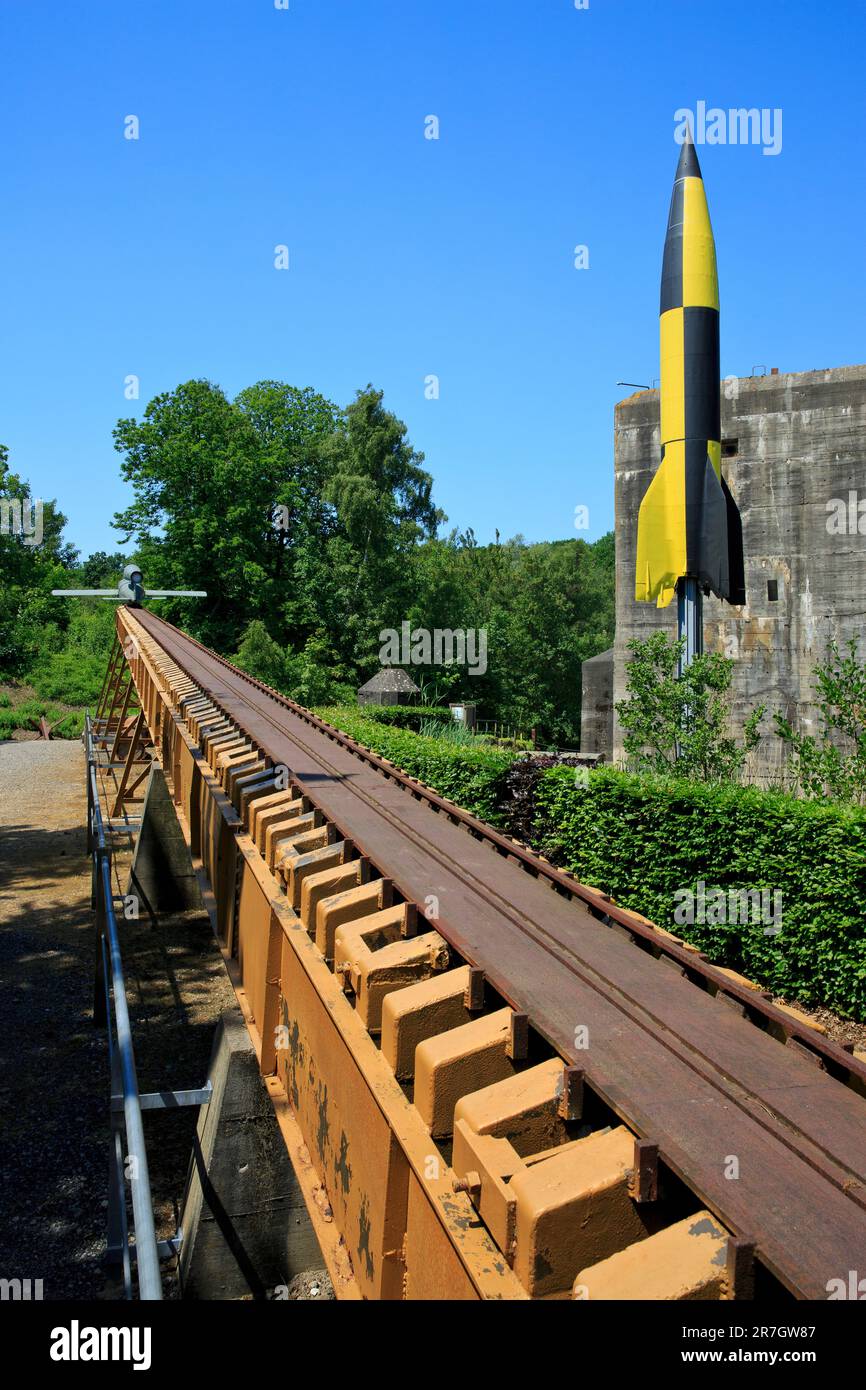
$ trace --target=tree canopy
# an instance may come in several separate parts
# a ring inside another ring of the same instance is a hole
[[[0,613],[3,670],[22,674],[43,653],[62,646],[64,630],[91,664],[110,631],[109,604],[50,599],[49,587],[111,587],[132,557],[141,566],[147,588],[206,589],[206,600],[162,600],[159,611],[207,643],[306,704],[348,699],[377,668],[384,630],[470,631],[486,635],[487,660],[473,672],[466,662],[410,669],[427,701],[455,698],[476,700],[480,716],[526,731],[536,726],[541,739],[574,745],[579,741],[580,663],[612,643],[614,619],[614,551],[612,534],[591,545],[579,539],[527,544],[522,537],[480,546],[471,530],[442,532],[446,518],[433,501],[433,480],[401,421],[384,405],[383,393],[368,384],[343,410],[311,388],[264,380],[230,398],[217,384],[193,379],[151,399],[140,418],[118,420],[113,439],[134,500],[113,519],[122,546],[135,545],[134,554],[97,552],[83,560],[61,542],[63,518],[47,503],[45,545],[27,553],[21,542],[0,538],[5,603]],[[4,487],[27,488],[10,474],[2,454]]]

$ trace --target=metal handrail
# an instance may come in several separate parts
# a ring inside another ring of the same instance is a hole
[[[113,1171],[109,1203],[115,1196],[118,1210],[108,1214],[120,1227],[126,1297],[132,1298],[131,1254],[128,1236],[124,1190],[125,1176],[129,1178],[133,1216],[133,1228],[139,1300],[162,1300],[162,1285],[143,1125],[121,951],[114,908],[111,877],[112,851],[106,836],[99,799],[92,723],[89,712],[85,717],[88,800],[88,850],[93,862],[93,904],[97,913],[97,934],[95,1020],[104,1022],[107,1028],[113,1099],[116,1087],[120,1086],[126,1145],[126,1172],[117,1118],[112,1107],[111,1159]]]

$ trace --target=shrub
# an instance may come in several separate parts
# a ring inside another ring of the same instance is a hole
[[[845,656],[841,654],[836,641],[829,642],[826,660],[816,665],[814,672],[820,729],[819,737],[795,731],[788,720],[779,712],[775,717],[776,730],[790,746],[790,760],[796,781],[808,797],[820,800],[827,796],[840,800],[866,804],[866,662],[858,656],[858,638],[852,638],[847,644]]]
[[[366,705],[346,708],[347,714],[358,714],[377,723],[409,729],[415,732],[420,732],[424,724],[435,724],[448,726],[456,723],[448,706],[418,706],[404,705],[386,706]]]
[[[685,638],[674,640],[659,631],[643,641],[636,638],[628,644],[631,655],[626,665],[627,699],[615,705],[624,733],[623,744],[631,767],[639,771],[705,780],[730,780],[739,776],[748,753],[756,747],[765,706],[759,706],[745,722],[742,746],[725,733],[729,720],[728,698],[734,667],[733,661],[716,653],[697,655],[680,675],[678,670],[685,646]]]
[[[779,791],[767,792],[751,787],[656,779],[601,769],[577,781],[574,770],[558,766],[538,777],[535,815],[536,841],[543,854],[706,952],[715,963],[732,967],[781,995],[828,1006],[847,1016],[866,1021],[866,911],[861,890],[866,877],[866,813],[860,808],[800,801]],[[766,934],[763,925],[703,922],[683,923],[675,915],[685,889],[695,892],[702,881],[707,888],[768,890],[781,893],[781,934]]]
[[[44,716],[50,726],[58,725],[53,731],[53,738],[73,739],[79,737],[83,731],[84,717],[81,711],[62,711],[52,704],[38,700],[31,699],[11,708],[0,708],[0,739],[8,739],[17,731],[35,731],[39,729],[40,719]]]
[[[510,754],[475,745],[456,744],[448,740],[419,735],[408,730],[390,726],[345,707],[326,707],[315,711],[324,719],[442,795],[452,800],[472,814],[493,824],[501,824],[499,805],[501,790],[500,783],[512,761]]]
[[[41,662],[31,671],[28,678],[39,696],[51,700],[59,700],[66,704],[93,708],[99,696],[105,676],[107,658],[95,655],[90,655],[73,650],[65,650]]]

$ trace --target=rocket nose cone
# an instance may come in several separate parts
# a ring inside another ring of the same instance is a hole
[[[702,178],[701,171],[696,152],[691,135],[691,130],[687,127],[680,154],[676,175],[677,180],[689,177]]]

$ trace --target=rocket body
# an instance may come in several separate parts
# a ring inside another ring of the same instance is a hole
[[[745,602],[740,514],[721,474],[719,303],[715,247],[701,171],[692,142],[683,143],[672,196],[664,252],[660,303],[661,413],[660,428],[661,462],[642,501],[638,518],[636,599],[667,607],[681,578],[694,578],[701,587],[736,605]]]

